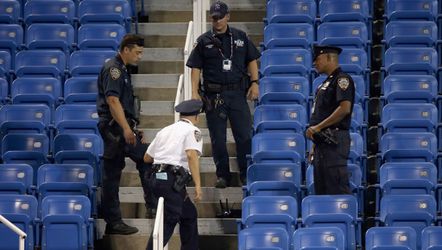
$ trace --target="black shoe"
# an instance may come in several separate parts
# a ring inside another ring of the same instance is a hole
[[[227,187],[228,185],[227,180],[221,177],[219,179],[218,177],[216,184],[215,183],[215,188],[220,188],[222,189]]]
[[[117,222],[112,224],[108,224],[106,225],[105,234],[116,234],[127,235],[134,234],[138,232],[138,229],[135,227],[130,226],[121,221],[122,222]]]

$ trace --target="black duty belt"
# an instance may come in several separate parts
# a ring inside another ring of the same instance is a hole
[[[221,84],[210,82],[204,82],[204,87],[206,92],[215,93],[219,93],[225,91],[231,90],[232,91],[238,90],[242,90],[242,85],[241,83],[237,83]]]
[[[152,165],[155,171],[162,171],[171,172],[175,172],[180,168],[182,168],[182,166],[174,165],[170,164],[166,164],[160,163],[162,164],[154,164]]]

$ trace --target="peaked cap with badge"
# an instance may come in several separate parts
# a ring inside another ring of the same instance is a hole
[[[189,116],[198,115],[202,110],[203,102],[200,100],[190,99],[192,100],[187,100],[182,102],[175,107],[175,111],[179,113],[184,116]]]
[[[229,9],[227,5],[227,4],[221,1],[216,1],[211,5],[209,13],[211,17],[216,19],[220,19],[224,18],[225,15],[229,13]]]
[[[314,45],[313,48],[313,61],[316,60],[317,57],[322,54],[334,53],[339,55],[342,51],[342,49],[338,47],[325,45]]]

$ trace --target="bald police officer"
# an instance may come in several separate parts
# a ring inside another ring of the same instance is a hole
[[[198,239],[197,212],[195,205],[191,201],[186,190],[186,186],[187,182],[193,179],[195,186],[195,195],[194,200],[199,201],[202,195],[200,178],[199,159],[202,153],[202,146],[203,144],[201,132],[195,125],[199,122],[199,114],[202,108],[202,102],[199,100],[188,100],[181,103],[175,107],[176,112],[180,112],[180,119],[179,121],[160,130],[148,148],[144,157],[145,162],[153,163],[153,171],[148,177],[149,186],[152,187],[155,203],[158,202],[159,197],[163,197],[165,206],[164,217],[164,245],[166,245],[172,234],[177,223],[180,223],[180,228],[181,250],[198,250]],[[148,243],[147,250],[152,250],[153,246],[153,240],[151,235]]]
[[[138,232],[137,228],[129,226],[122,221],[120,208],[119,195],[119,187],[122,170],[125,165],[125,156],[130,157],[136,164],[146,197],[146,204],[149,203],[147,186],[143,179],[144,174],[151,167],[143,161],[144,153],[148,145],[141,141],[141,136],[135,128],[138,122],[138,115],[134,103],[134,93],[130,75],[127,70],[127,65],[135,65],[142,57],[144,45],[144,41],[142,37],[132,34],[126,34],[121,42],[118,54],[113,58],[105,63],[100,72],[97,83],[98,87],[97,110],[99,117],[98,127],[104,142],[102,193],[102,197],[101,204],[103,216],[107,224],[106,225],[105,234],[132,234]]]
[[[347,170],[347,160],[350,148],[350,134],[349,132],[354,101],[355,92],[355,88],[353,80],[350,75],[343,72],[339,66],[338,61],[338,55],[341,53],[342,49],[338,47],[326,46],[314,46],[313,51],[314,66],[319,74],[327,74],[327,78],[323,82],[317,89],[316,92],[310,120],[310,126],[306,131],[306,136],[314,142],[311,154],[314,168],[314,182],[315,194],[350,194],[348,171]],[[326,133],[330,138],[334,139],[334,143],[329,140],[324,140],[322,133]]]
[[[251,100],[257,99],[259,94],[258,89],[258,71],[257,60],[261,55],[252,42],[243,31],[230,27],[228,23],[230,16],[228,7],[224,2],[216,1],[210,6],[210,16],[212,20],[212,29],[200,36],[187,62],[187,66],[191,68],[192,94],[193,99],[203,99],[205,103],[206,118],[211,140],[213,157],[216,167],[217,182],[215,187],[224,188],[230,185],[231,175],[229,165],[229,158],[226,145],[226,139],[227,119],[229,119],[236,145],[236,150],[241,180],[245,185],[247,164],[246,156],[251,150],[252,120],[246,97]],[[200,87],[200,74],[202,70],[204,81]]]

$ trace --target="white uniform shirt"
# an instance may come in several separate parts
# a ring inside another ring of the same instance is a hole
[[[149,155],[154,159],[154,164],[168,164],[181,166],[190,171],[187,157],[186,150],[196,150],[201,157],[202,151],[202,144],[203,146],[201,131],[188,120],[186,119],[181,119],[181,120],[162,129],[157,133],[154,139],[149,146],[146,152]]]

